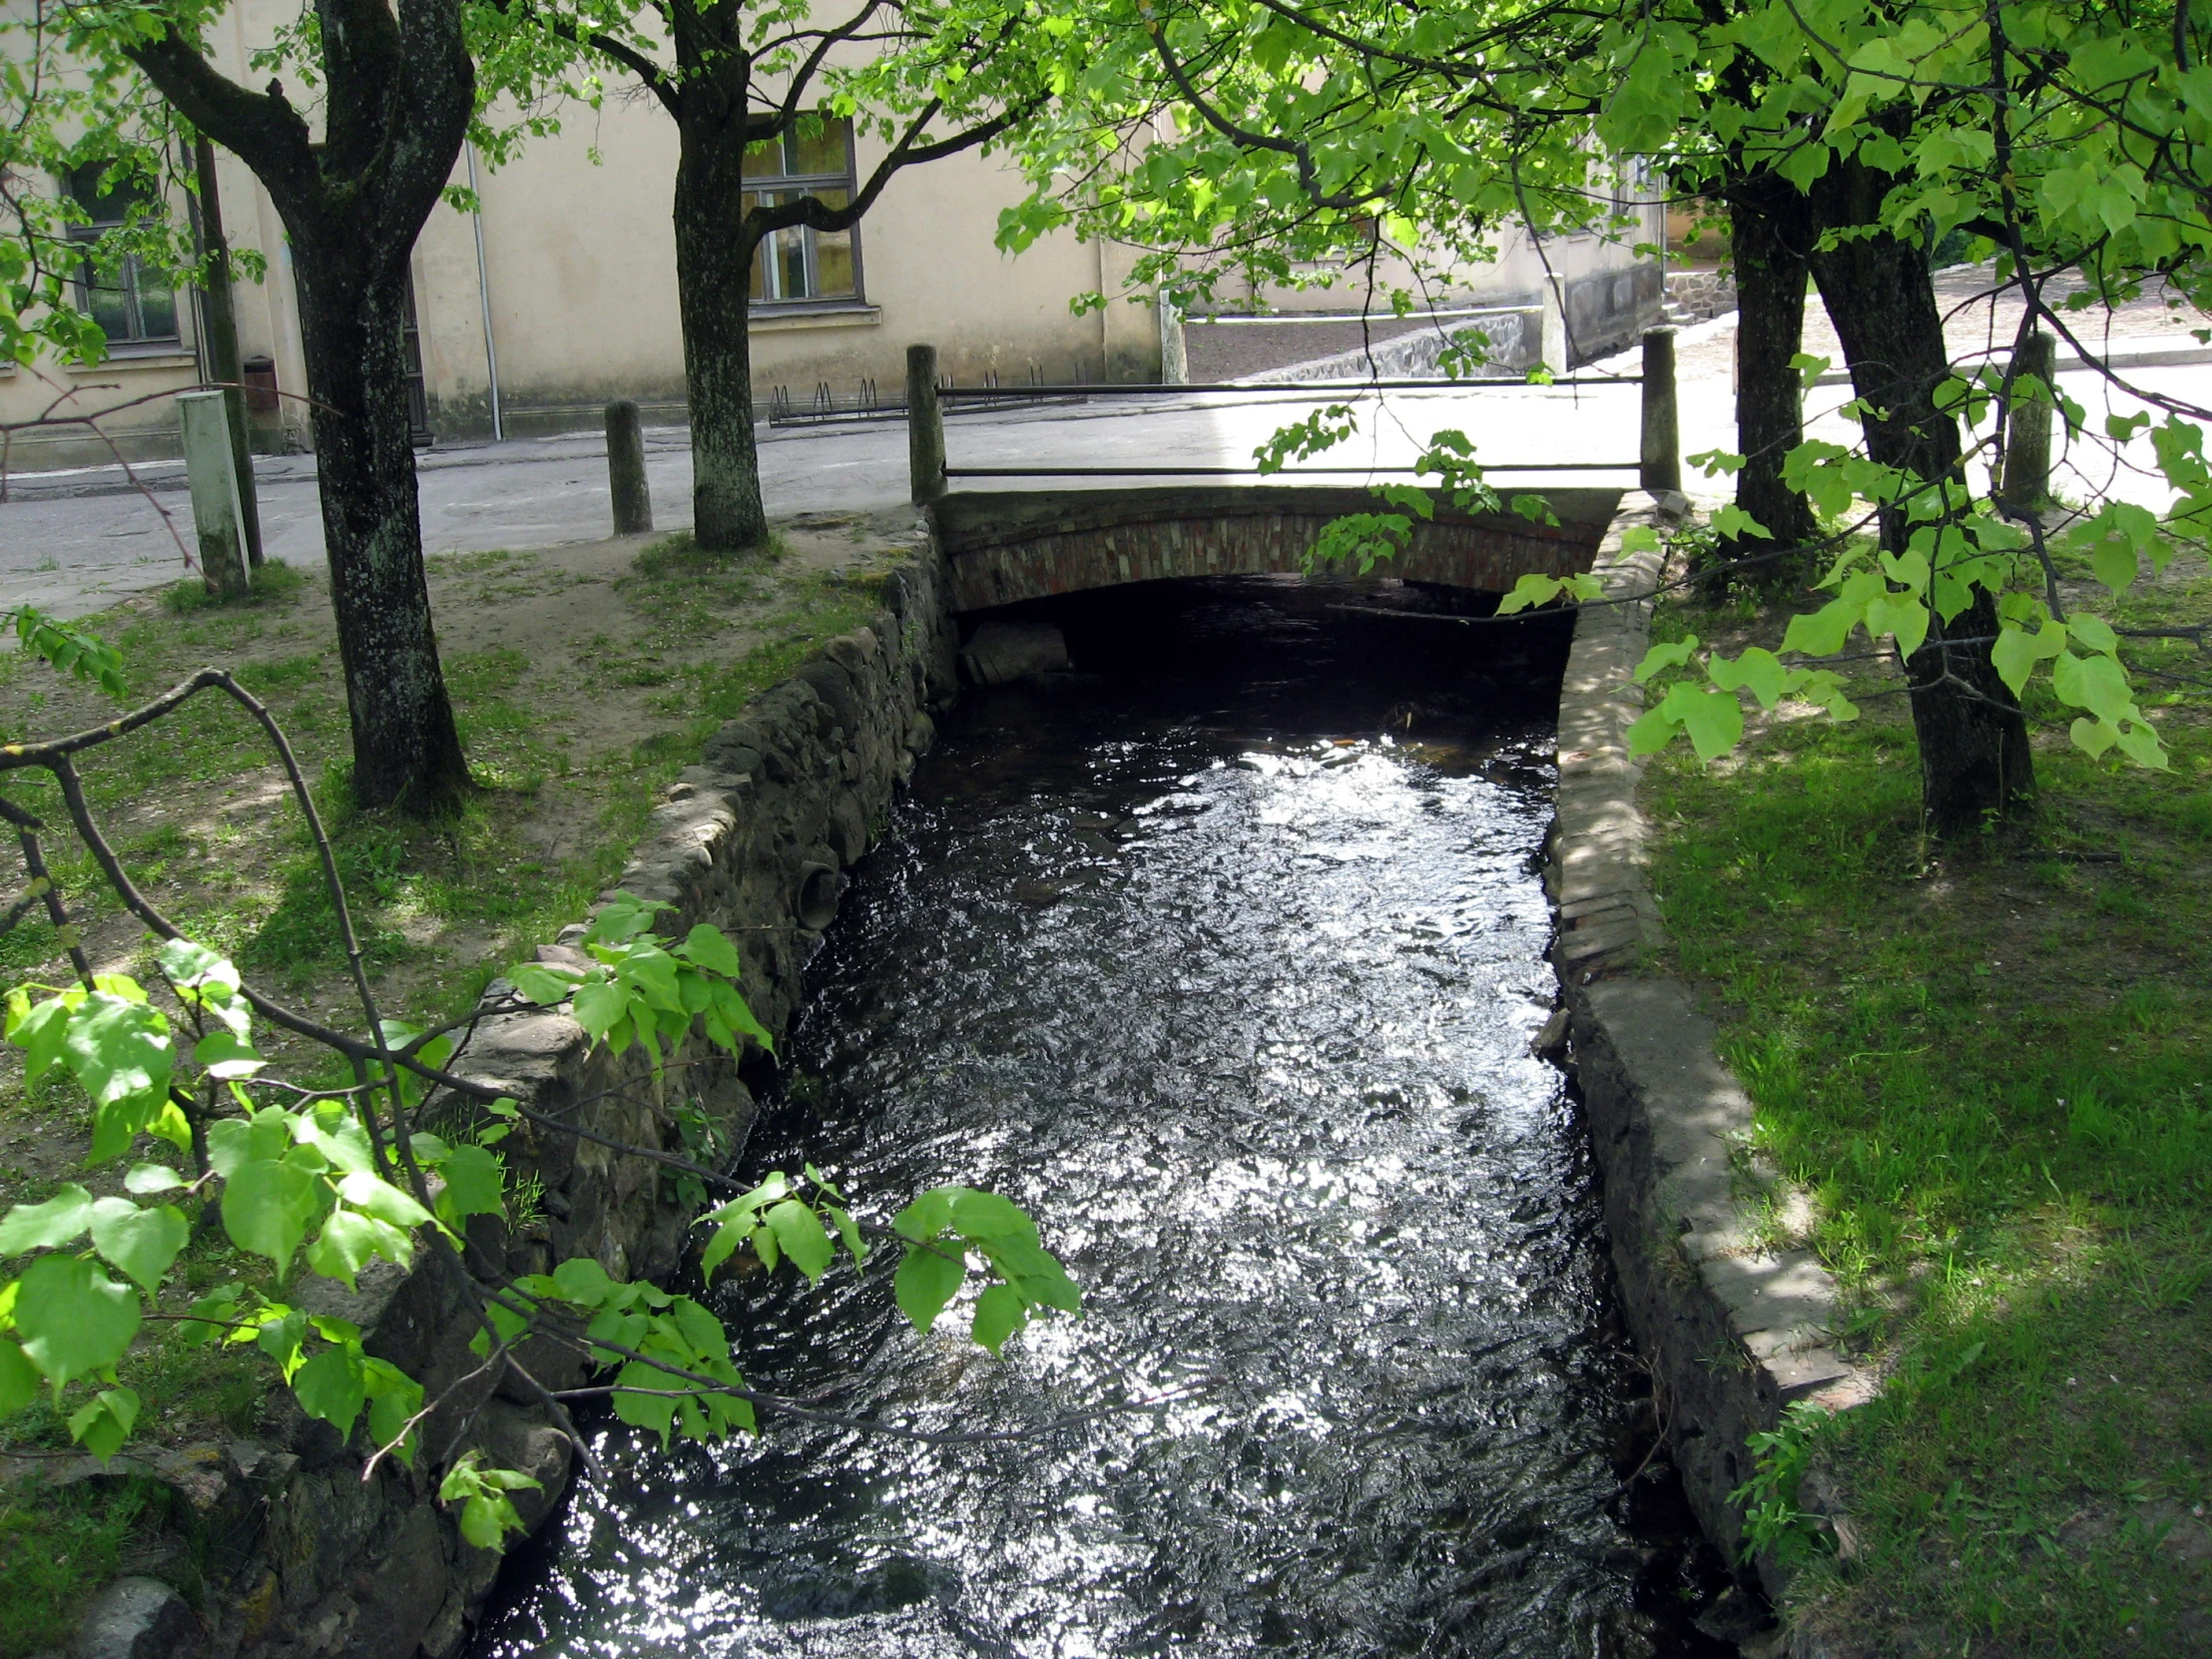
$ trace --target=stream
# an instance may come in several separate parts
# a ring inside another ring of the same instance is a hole
[[[1444,604],[1411,590],[1263,578],[1118,589],[1033,610],[1066,629],[1081,677],[969,695],[846,894],[739,1171],[747,1179],[812,1160],[879,1221],[919,1188],[952,1181],[1001,1191],[1028,1208],[1085,1293],[1083,1318],[1041,1318],[994,1360],[965,1340],[966,1298],[918,1339],[891,1306],[888,1271],[834,1270],[819,1292],[757,1271],[716,1282],[752,1383],[943,1436],[1022,1428],[1023,1437],[930,1442],[786,1421],[746,1444],[668,1449],[610,1419],[593,1429],[604,1468],[512,1562],[474,1653],[480,1659],[922,1659],[1182,1655],[1732,1656],[1692,1622],[1726,1582],[1652,1442],[1651,1398],[1618,1317],[1586,1138],[1563,1076],[1528,1052],[1553,998],[1537,853],[1550,816],[1552,717],[1565,640],[1553,625],[1466,627],[1342,609]]]

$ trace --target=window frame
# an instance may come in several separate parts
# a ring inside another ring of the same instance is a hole
[[[94,317],[93,292],[120,292],[130,333],[107,337],[109,358],[174,354],[191,348],[185,327],[186,304],[175,282],[162,283],[169,295],[171,326],[167,332],[147,333],[143,309],[144,261],[137,253],[126,253],[108,281],[100,280],[93,263],[93,249],[111,233],[128,227],[133,204],[128,200],[110,203],[87,201],[78,181],[60,180],[64,196],[91,217],[88,223],[69,225],[66,236],[73,248],[81,249],[70,281],[78,307]]]
[[[818,232],[810,227],[793,227],[771,233],[755,245],[754,259],[763,276],[763,295],[750,299],[750,313],[765,317],[867,308],[867,300],[860,229],[857,220],[848,232],[852,275],[850,292],[829,295],[779,296],[767,291],[777,285],[781,274],[775,247],[776,239],[796,231],[802,233],[810,280],[819,281]],[[822,118],[841,124],[845,167],[841,173],[750,175],[744,180],[746,195],[762,198],[793,198],[830,190],[841,190],[849,201],[858,188],[853,123],[847,118]],[[789,128],[774,141],[782,150],[794,135]]]

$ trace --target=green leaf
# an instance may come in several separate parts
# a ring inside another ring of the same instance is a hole
[[[1865,609],[1865,601],[1856,603],[1840,598],[1813,612],[1794,615],[1787,625],[1782,650],[1817,657],[1833,656],[1841,652],[1853,627],[1860,621]]]
[[[1894,636],[1897,648],[1902,656],[1910,658],[1925,642],[1931,627],[1931,612],[1918,599],[1909,594],[1880,595],[1868,601],[1865,611],[1865,624],[1870,634],[1878,638],[1886,634]]]
[[[194,987],[216,983],[234,991],[241,985],[241,975],[235,965],[215,951],[188,939],[166,940],[157,951],[156,959],[164,974],[174,985]]]
[[[412,1242],[408,1234],[383,1220],[355,1211],[339,1209],[329,1215],[315,1241],[307,1248],[306,1263],[313,1272],[342,1282],[353,1290],[358,1272],[370,1259],[381,1258],[403,1266],[412,1258]]]
[[[154,1163],[135,1165],[125,1177],[125,1190],[142,1196],[181,1188],[188,1185],[183,1176],[170,1166]]]
[[[567,1300],[580,1306],[595,1307],[603,1306],[615,1284],[598,1261],[588,1257],[576,1257],[565,1260],[556,1267],[551,1277],[560,1288],[560,1294]]]
[[[572,972],[569,976],[536,962],[511,965],[507,974],[520,995],[540,1006],[556,1004],[568,998],[575,989],[576,981]]]
[[[1741,740],[1744,726],[1742,707],[1735,695],[1684,683],[1671,688],[1658,711],[1683,727],[1700,759],[1708,762],[1732,751]]]
[[[718,1226],[702,1252],[700,1269],[703,1282],[711,1282],[715,1270],[731,1257],[753,1230],[750,1221],[724,1221]]]
[[[1658,535],[1651,527],[1642,525],[1631,525],[1622,532],[1621,549],[1622,553],[1657,552],[1660,546]]]
[[[363,1359],[357,1344],[324,1347],[306,1360],[291,1379],[291,1388],[301,1408],[309,1415],[329,1422],[348,1435],[367,1396]]]
[[[573,994],[573,1015],[595,1041],[603,1039],[627,1010],[630,998],[626,990],[609,979],[595,979],[577,987]]]
[[[273,1261],[280,1279],[288,1275],[291,1259],[318,1215],[323,1187],[318,1177],[290,1160],[256,1158],[243,1163],[229,1176],[222,1198],[222,1214],[227,1233],[238,1247]]]
[[[15,1310],[16,1329],[25,1354],[57,1391],[73,1380],[109,1370],[121,1359],[140,1327],[143,1309],[136,1293],[109,1278],[94,1263],[80,1256],[48,1255],[33,1263],[19,1279]]]
[[[1715,533],[1725,538],[1739,540],[1747,536],[1772,540],[1773,533],[1748,513],[1730,503],[1718,508],[1713,515],[1711,526]]]
[[[12,1339],[0,1338],[0,1418],[12,1416],[27,1407],[37,1395],[40,1380],[38,1371],[25,1356],[19,1344]]]
[[[103,1390],[70,1416],[68,1424],[73,1439],[84,1446],[89,1453],[104,1462],[113,1456],[125,1444],[140,1413],[141,1402],[137,1393],[129,1387],[118,1387]]]
[[[379,1447],[389,1445],[422,1404],[423,1388],[386,1361],[370,1358],[364,1364],[364,1382],[369,1395],[369,1433]],[[410,1468],[413,1464],[417,1435],[410,1429],[394,1453]]]
[[[2110,657],[2099,655],[2083,658],[2064,651],[2053,662],[2053,689],[2061,701],[2076,708],[2085,708],[2105,722],[2117,723],[2120,718],[2133,712],[2133,697],[2124,668]]]
[[[2132,543],[2106,540],[2097,545],[2091,555],[2092,575],[2116,594],[2122,593],[2137,580],[2139,569],[2136,551]]]
[[[917,1244],[934,1238],[951,1226],[951,1204],[956,1188],[935,1188],[920,1194],[893,1217],[891,1226],[899,1236]]]
[[[72,1070],[96,1104],[95,1133],[87,1161],[98,1164],[125,1151],[136,1134],[151,1122],[166,1098],[173,1062],[167,1018],[148,1004],[104,990],[91,993],[71,1014],[63,1050]]]
[[[1760,647],[1749,647],[1733,663],[1715,656],[1709,664],[1709,675],[1714,684],[1727,693],[1749,688],[1765,709],[1773,710],[1783,694],[1788,672],[1774,654]]]
[[[143,1209],[124,1198],[106,1197],[94,1204],[91,1222],[92,1243],[100,1255],[153,1295],[190,1236],[190,1224],[182,1212],[170,1205]]]
[[[1021,1296],[1007,1284],[989,1286],[978,1298],[971,1328],[972,1339],[996,1356],[1000,1355],[1005,1341],[1026,1324],[1028,1315]]]
[[[2036,662],[2057,657],[2066,648],[2067,628],[2047,620],[2033,636],[2021,628],[2001,626],[1991,652],[1992,663],[2000,678],[2015,697],[2021,695]]]
[[[855,1265],[864,1264],[868,1253],[868,1249],[853,1218],[846,1210],[832,1205],[825,1207],[826,1212]]]
[[[92,1220],[92,1199],[87,1189],[71,1183],[62,1187],[54,1197],[38,1205],[15,1205],[0,1222],[0,1254],[17,1255],[41,1248],[57,1248],[75,1240],[87,1230]]]
[[[264,1308],[265,1316],[255,1336],[256,1345],[274,1361],[287,1381],[296,1373],[303,1361],[302,1349],[308,1333],[308,1319],[303,1311],[275,1307]]]
[[[661,1437],[665,1448],[675,1419],[676,1400],[664,1392],[679,1386],[678,1381],[654,1367],[638,1361],[631,1361],[619,1372],[611,1401],[618,1417],[631,1425],[654,1429]],[[664,1390],[659,1395],[626,1390],[631,1389]]]
[[[910,1244],[894,1277],[894,1297],[899,1308],[918,1333],[926,1333],[964,1280],[966,1269],[963,1250],[951,1245]]]
[[[679,950],[699,967],[733,980],[742,978],[742,961],[736,948],[722,930],[707,923],[700,923],[693,927]]]
[[[456,1148],[438,1170],[446,1185],[436,1200],[439,1217],[454,1226],[465,1216],[502,1213],[503,1171],[498,1155],[482,1147],[465,1145]]]
[[[413,1197],[372,1173],[356,1172],[343,1177],[338,1186],[338,1197],[347,1206],[399,1229],[410,1230],[432,1219]]]
[[[818,1283],[833,1258],[833,1248],[819,1218],[809,1206],[795,1199],[788,1199],[768,1210],[763,1219],[774,1232],[782,1251],[811,1283]]]
[[[1679,641],[1651,646],[1634,672],[1635,683],[1644,684],[1660,671],[1685,665],[1701,643],[1696,635],[1690,635]]]
[[[54,996],[31,1007],[18,1018],[11,1009],[9,1039],[26,1051],[26,1082],[35,1083],[62,1057],[67,1033],[70,1009],[64,996]]]
[[[978,1241],[1012,1237],[1035,1240],[1037,1233],[1034,1223],[1019,1207],[998,1194],[958,1188],[951,1204],[951,1226],[964,1237]]]
[[[194,1046],[194,1060],[210,1074],[222,1080],[251,1077],[268,1063],[253,1045],[229,1029],[213,1031]]]

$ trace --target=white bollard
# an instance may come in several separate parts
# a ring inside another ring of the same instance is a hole
[[[1568,342],[1558,283],[1546,274],[1541,292],[1540,345],[1539,359],[1543,367],[1555,376],[1565,374],[1568,367]]]
[[[248,583],[244,522],[225,392],[212,390],[181,393],[176,399],[182,430],[199,553],[204,578],[210,590],[226,596],[245,593]]]

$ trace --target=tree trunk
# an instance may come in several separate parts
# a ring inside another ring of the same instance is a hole
[[[1930,480],[1955,475],[1961,450],[1955,422],[1933,405],[1934,388],[1947,372],[1947,354],[1927,261],[1920,247],[1885,234],[1848,240],[1811,256],[1812,271],[1849,362],[1855,391],[1876,410],[1863,420],[1871,458]],[[1906,664],[1921,758],[1925,827],[1936,838],[1953,837],[2031,817],[2035,790],[2026,725],[2016,703],[1992,666],[1989,643],[1997,631],[1994,599],[1978,589],[1973,603],[1946,624],[1934,615],[1928,641]],[[1817,224],[1831,229],[1876,224],[1885,182],[1859,164],[1838,161],[1812,191]],[[1904,553],[1910,531],[1904,513],[1885,509],[1880,518],[1883,547]]]
[[[1801,349],[1811,242],[1809,212],[1801,193],[1770,174],[1760,174],[1730,187],[1731,244],[1739,306],[1736,395],[1739,448],[1746,460],[1736,479],[1736,505],[1771,533],[1772,540],[1747,535],[1724,546],[1723,557],[1737,559],[1801,550],[1751,567],[1746,576],[1764,586],[1801,587],[1813,576],[1811,548],[1820,531],[1806,496],[1783,482],[1783,460],[1803,439],[1801,380],[1791,360]]]
[[[122,48],[192,125],[241,157],[268,189],[288,233],[299,304],[327,559],[354,746],[353,794],[357,805],[434,813],[458,798],[470,784],[439,663],[429,610],[403,373],[403,295],[411,247],[452,173],[474,103],[474,76],[456,0],[313,0],[322,54],[322,136],[319,145],[277,81],[257,94],[226,79],[176,24]]]
[[[403,321],[405,262],[393,263],[336,235],[319,248],[293,234],[294,262],[307,380],[315,401],[312,422],[322,520],[353,744],[353,794],[358,805],[434,812],[461,798],[469,786],[468,772],[442,676],[427,594],[405,376]]]
[[[681,150],[674,209],[680,313],[684,342],[694,478],[694,535],[701,549],[730,553],[761,546],[768,535],[755,436],[748,318],[755,241],[745,229],[743,104],[732,122],[702,88],[699,98],[687,97],[680,120]]]

